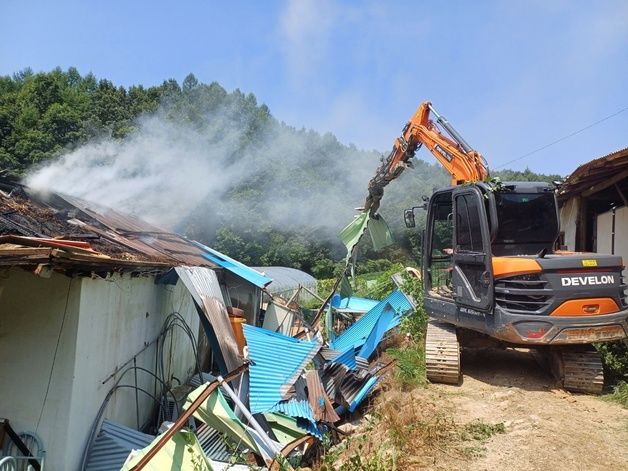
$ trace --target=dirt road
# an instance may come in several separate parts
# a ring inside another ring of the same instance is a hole
[[[450,411],[456,423],[466,423],[476,420],[486,423],[503,423],[505,431],[492,436],[476,456],[470,459],[450,462],[449,466],[456,469],[497,471],[502,470],[628,470],[628,410],[597,397],[568,393],[555,387],[554,379],[540,368],[530,353],[525,351],[490,350],[486,351],[465,351],[462,358],[464,377],[463,386],[432,385],[428,389],[443,401],[438,401]]]

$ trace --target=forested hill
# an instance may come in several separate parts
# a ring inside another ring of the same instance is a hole
[[[73,168],[83,168],[75,179],[90,179],[110,192],[112,202],[119,208],[181,231],[249,264],[295,266],[319,276],[329,276],[343,253],[334,236],[351,218],[355,207],[362,205],[367,183],[377,166],[380,154],[341,144],[333,135],[295,129],[274,119],[266,105],[258,105],[255,95],[235,91],[229,93],[217,83],[202,84],[191,74],[181,84],[171,79],[153,87],[133,86],[126,88],[70,68],[40,74],[27,70],[0,79],[0,169],[4,173],[23,177],[35,167],[60,165],[59,156],[65,159],[63,170],[71,187]],[[429,195],[433,189],[447,185],[449,179],[438,165],[417,159],[416,167],[387,188],[381,210],[400,241],[399,247],[377,254],[364,245],[362,259],[411,257],[413,247],[411,234],[402,228],[402,209],[416,205],[421,195]],[[136,187],[122,198],[114,199],[121,192],[114,180],[98,180],[102,166],[115,165],[119,173],[113,176],[125,181],[125,190]],[[550,180],[558,178],[526,172],[503,171],[503,179]],[[123,159],[134,159],[133,165],[124,165]]]

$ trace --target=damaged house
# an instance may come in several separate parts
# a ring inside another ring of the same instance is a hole
[[[623,256],[624,261],[628,260],[628,239],[625,235],[628,231],[628,147],[591,161],[580,166],[570,175],[560,187],[558,194],[560,206],[560,222],[561,228],[560,245],[570,250],[614,254]]]
[[[245,317],[246,323],[256,325],[260,316],[261,290],[271,279],[207,247],[138,220],[72,197],[54,194],[41,197],[14,181],[0,180],[0,419],[0,459],[20,446],[10,440],[16,435],[34,444],[31,463],[37,470],[45,459],[46,470],[121,468],[111,453],[89,458],[87,449],[97,452],[94,442],[101,427],[144,429],[158,411],[161,420],[174,420],[178,406],[175,386],[184,384],[198,371],[218,371],[223,375],[240,362],[237,343],[225,312],[225,306]],[[165,385],[174,393],[166,396]]]
[[[36,469],[76,469],[88,471],[186,469],[203,470],[248,469],[249,463],[271,469],[289,469],[288,458],[298,460],[335,428],[345,414],[354,412],[376,387],[387,366],[379,361],[379,346],[413,307],[410,299],[397,290],[381,300],[343,299],[331,292],[326,300],[318,298],[314,279],[289,270],[276,286],[288,299],[266,289],[272,278],[201,244],[92,203],[61,194],[37,195],[19,183],[0,179],[0,463],[15,467],[18,460]],[[303,290],[323,303],[309,318],[296,300]]]

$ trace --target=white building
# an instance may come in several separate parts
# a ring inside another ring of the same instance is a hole
[[[569,250],[594,252],[620,255],[628,262],[628,147],[579,166],[561,186],[558,196],[561,207],[560,211],[561,233],[560,245]]]
[[[172,268],[184,265],[210,268],[216,273],[210,279],[212,295],[228,306],[233,304],[244,309],[248,323],[257,323],[261,299],[261,287],[271,281],[258,273],[206,247],[123,215],[74,199],[55,195],[45,201],[16,184],[0,180],[0,417],[8,419],[13,430],[34,432],[41,437],[46,451],[46,470],[80,470],[82,456],[91,430],[102,406],[102,417],[140,430],[156,420],[157,400],[164,394],[164,383],[171,387],[186,381],[197,369],[197,360],[202,370],[209,371],[211,364],[221,364],[223,331],[206,335],[200,324],[199,309],[186,286]]]

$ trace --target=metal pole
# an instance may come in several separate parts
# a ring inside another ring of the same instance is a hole
[[[611,241],[611,254],[614,255],[615,251],[615,234],[616,214],[616,208],[614,205],[612,208],[612,220]]]
[[[259,424],[254,417],[242,402],[238,396],[224,380],[221,376],[217,376],[217,380],[232,399],[237,407],[238,407],[248,421],[260,436],[270,450],[273,450],[275,454],[279,453],[281,450],[277,448],[276,444],[269,438],[263,428]]]

